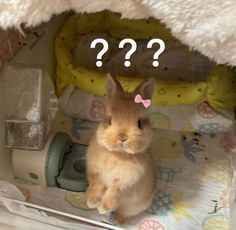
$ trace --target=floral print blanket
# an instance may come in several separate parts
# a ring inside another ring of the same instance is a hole
[[[144,213],[132,219],[122,228],[130,230],[190,230],[229,230],[231,226],[231,216],[232,208],[235,207],[235,186],[233,178],[234,172],[233,164],[235,143],[233,137],[228,133],[203,134],[196,132],[186,132],[163,130],[155,130],[154,141],[152,147],[152,154],[156,167],[156,174],[157,182],[156,195],[153,203],[149,209]],[[27,197],[28,201],[66,212],[91,218],[104,222],[109,222],[109,216],[100,216],[96,210],[90,210],[86,204],[84,192],[78,193],[55,188],[41,188],[41,186],[25,184],[17,184]],[[80,129],[79,136],[80,142],[87,144],[93,127],[84,124],[84,128]],[[70,119],[64,120],[62,119],[58,124],[62,128],[69,127]],[[75,131],[78,124],[74,121],[71,127]]]
[[[233,177],[232,158],[231,151],[235,146],[231,134],[211,134],[187,133],[164,131],[157,130],[156,133],[152,151],[153,156],[155,160],[157,172],[157,190],[155,199],[152,205],[146,213],[132,221],[126,229],[152,230],[150,229],[167,230],[187,230],[191,229],[200,230],[229,230],[231,226],[231,207],[235,206],[234,195],[231,189],[235,190],[235,184],[231,182]]]

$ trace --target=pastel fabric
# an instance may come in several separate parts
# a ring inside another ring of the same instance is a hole
[[[154,143],[152,146],[152,154],[156,167],[157,185],[155,198],[152,205],[147,211],[132,219],[123,227],[128,230],[148,230],[152,229],[165,230],[187,230],[191,229],[202,230],[229,230],[231,222],[230,215],[235,204],[234,205],[235,195],[235,184],[233,178],[233,171],[231,157],[236,154],[232,151],[236,144],[232,144],[234,139],[230,133],[226,134],[217,134],[213,135],[205,134],[201,135],[165,130],[156,130],[154,137]],[[55,188],[42,188],[41,186],[16,182],[15,184],[22,189],[27,196],[29,202],[42,205],[74,214],[96,219],[95,220],[109,222],[109,216],[103,215],[99,215],[96,210],[91,210],[86,206],[85,193],[77,193]],[[80,131],[80,142],[87,144],[93,131],[90,129]]]

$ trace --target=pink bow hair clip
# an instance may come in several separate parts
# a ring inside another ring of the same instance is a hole
[[[134,102],[137,103],[142,103],[146,109],[147,108],[150,106],[151,102],[151,100],[149,99],[144,99],[146,100],[142,99],[141,95],[137,94],[135,97]]]

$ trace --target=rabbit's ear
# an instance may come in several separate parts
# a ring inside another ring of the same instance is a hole
[[[111,75],[109,72],[106,77],[106,95],[109,96],[114,96],[116,95],[124,92],[122,87],[120,83],[119,83],[115,77],[111,76]]]
[[[149,78],[149,79],[143,82],[139,85],[138,85],[134,91],[134,94],[139,94],[141,95],[143,99],[151,99],[152,97],[153,92],[154,88],[154,82],[155,82],[154,78]]]

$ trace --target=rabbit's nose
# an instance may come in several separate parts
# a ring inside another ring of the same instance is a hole
[[[122,133],[120,133],[118,137],[118,138],[121,142],[125,142],[128,138],[126,134]]]

